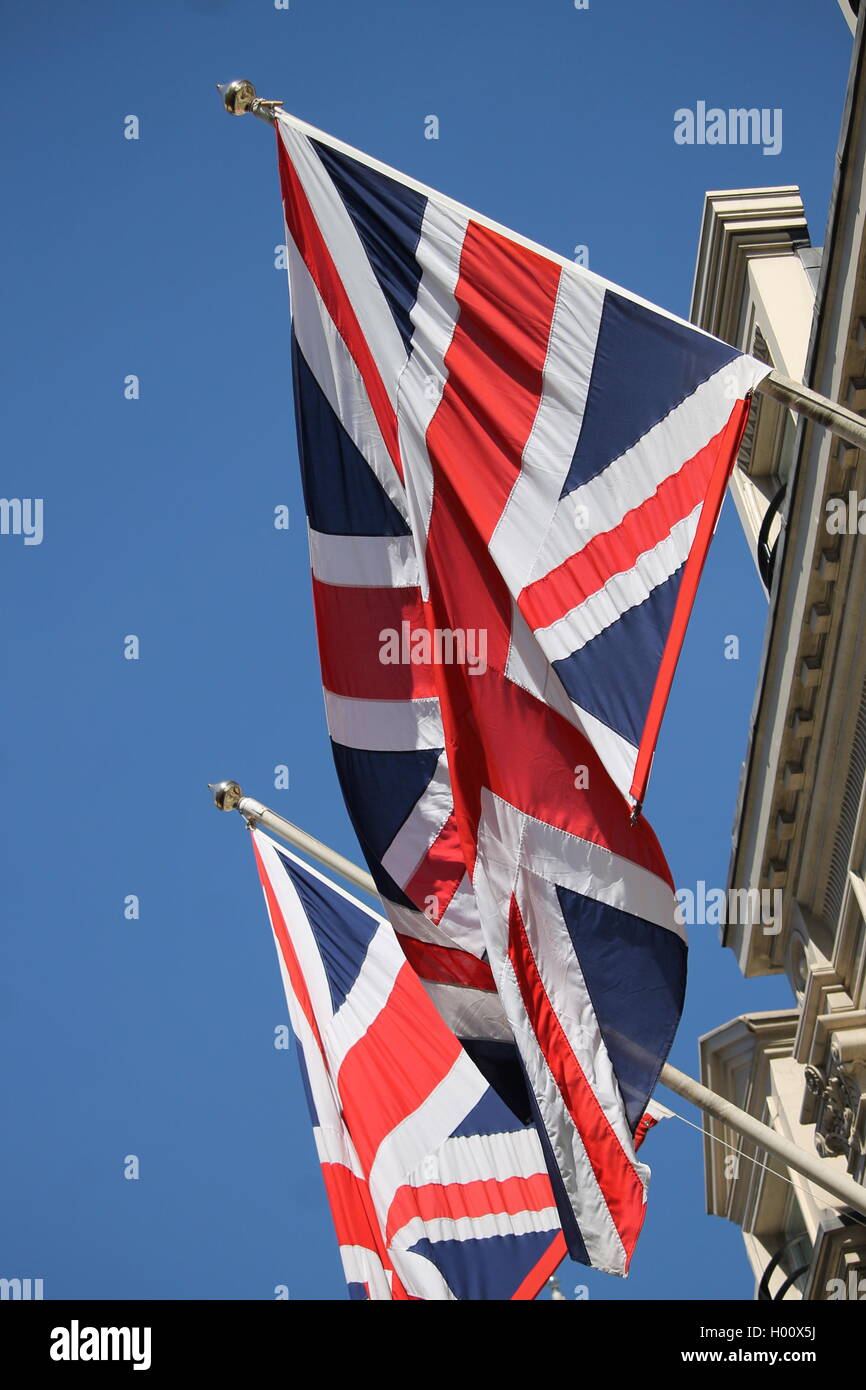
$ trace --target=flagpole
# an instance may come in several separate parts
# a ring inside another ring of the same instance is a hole
[[[866,420],[854,412],[788,377],[774,370],[755,386],[756,392],[769,396],[795,412],[828,429],[837,437],[859,449],[866,449]]]
[[[866,1189],[847,1174],[825,1169],[826,1160],[801,1148],[723,1097],[712,1091],[667,1062],[662,1069],[660,1079],[665,1086],[751,1141],[779,1157],[785,1164],[866,1216]]]
[[[666,1062],[660,1074],[662,1084],[771,1154],[827,1192],[866,1216],[866,1189],[849,1176],[826,1168],[826,1160],[801,1148],[743,1110]],[[209,785],[217,809],[224,811],[237,810],[249,827],[261,826],[341,876],[357,888],[378,899],[380,895],[371,875],[344,856],[253,798],[244,795],[237,781],[225,781]]]
[[[283,111],[281,101],[258,98],[254,85],[247,80],[236,80],[226,84],[216,84],[228,113],[238,116],[249,113],[273,126],[282,118],[314,138],[350,155],[358,161],[398,179],[406,185],[427,196],[434,196],[449,207],[543,255],[556,263],[573,268],[573,262],[503,226],[336,138]],[[866,449],[866,420],[854,412],[773,369],[755,388],[756,392],[767,395],[817,424],[826,427],[837,437],[859,449]],[[659,306],[652,305],[657,312],[668,313]],[[598,282],[606,284],[599,276],[593,276]]]
[[[371,875],[341,854],[268,808],[254,798],[245,796],[236,782],[229,781],[209,785],[217,808],[226,811],[237,810],[250,828],[260,825],[347,880],[355,887],[378,899],[380,894]]]

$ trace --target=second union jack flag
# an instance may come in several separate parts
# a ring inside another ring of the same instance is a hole
[[[545,1161],[535,1126],[521,1122],[503,1102],[433,1007],[397,942],[390,924],[260,831],[253,831],[252,839],[280,963],[316,1145],[351,1299],[376,1300],[532,1300],[566,1253]]]
[[[577,1260],[624,1275],[643,1221],[649,1170],[636,1156],[634,1139],[680,1018],[687,953],[667,862],[649,825],[631,812],[643,796],[655,741],[698,581],[747,418],[749,395],[767,367],[639,299],[280,113],[277,136],[292,298],[294,390],[327,718],[339,780],[355,830],[403,950],[444,1020],[511,1109],[536,1121],[569,1253]]]

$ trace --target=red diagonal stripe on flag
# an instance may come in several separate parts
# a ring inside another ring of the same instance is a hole
[[[465,867],[463,863],[456,817],[452,813],[448,818],[411,878],[402,888],[407,897],[434,922],[439,922],[450,904],[465,875]]]
[[[320,1050],[324,1057],[324,1049],[306,983],[277,898],[261,859],[251,827],[250,838],[260,879],[263,887],[272,926],[290,981],[294,995],[309,1024]]]
[[[399,476],[403,479],[396,416],[378,369],[349,298],[311,208],[302,184],[292,163],[277,126],[278,159],[286,222],[290,233],[307,267],[326,308],[360,373],[385,444]]]
[[[398,934],[398,939],[406,957],[418,976],[429,983],[440,983],[471,988],[495,994],[496,990],[492,972],[488,963],[469,953],[454,947],[444,947],[403,934]]]
[[[460,1043],[441,1020],[408,962],[399,970],[386,1005],[346,1055],[336,1078],[348,1130],[352,1134],[362,1167],[369,1172],[380,1143],[431,1095],[464,1051]],[[419,1034],[426,1039],[423,1051],[417,1047]],[[387,1089],[380,1084],[383,1076],[390,1078]]]
[[[534,1300],[542,1287],[553,1274],[561,1262],[566,1258],[568,1252],[564,1234],[560,1231],[556,1235],[545,1255],[528,1275],[512,1296],[512,1301],[529,1301]]]
[[[543,371],[561,271],[557,265],[470,221],[463,241],[459,278],[454,294],[460,310],[456,330],[446,356],[449,380],[436,414],[436,434],[447,437],[453,458],[461,460],[461,487],[467,507],[484,541],[489,541],[520,471],[523,448],[530,435],[543,387]]]
[[[339,1245],[356,1246],[373,1251],[382,1262],[386,1269],[391,1268],[383,1247],[377,1225],[371,1218],[372,1203],[367,1184],[343,1164],[323,1162],[321,1168]]]
[[[725,429],[719,437],[720,442],[704,505],[702,509],[694,542],[685,566],[669,633],[659,668],[638,751],[630,794],[640,806],[645,795],[656,744],[700,579],[714,532],[720,515],[729,478],[734,468],[750,412],[751,398],[737,401]]]
[[[708,483],[728,424],[674,474],[665,479],[645,502],[628,512],[617,526],[592,538],[585,546],[554,569],[525,588],[519,597],[519,607],[532,628],[546,627],[603,588],[614,575],[631,570],[640,557],[668,537],[673,526],[691,513],[704,499]]]
[[[508,952],[533,1031],[565,1105],[576,1127],[626,1253],[626,1269],[642,1226],[646,1209],[643,1185],[619,1139],[610,1125],[573,1051],[549,999],[535,961],[516,899],[512,896],[509,917],[509,939]]]

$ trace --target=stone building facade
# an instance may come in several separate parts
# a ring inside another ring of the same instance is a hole
[[[767,626],[733,829],[729,889],[781,889],[782,913],[774,924],[733,924],[723,928],[722,945],[734,951],[744,976],[785,973],[793,990],[790,1009],[746,1015],[723,1024],[700,1040],[702,1080],[796,1142],[866,1184],[866,460],[862,454],[764,396],[757,399],[731,487],[767,596]],[[839,2],[855,40],[824,247],[813,248],[798,189],[785,187],[707,193],[691,308],[692,321],[866,416],[866,128],[865,5]],[[760,1298],[866,1298],[866,1220],[713,1120],[704,1150],[708,1209],[741,1226]]]

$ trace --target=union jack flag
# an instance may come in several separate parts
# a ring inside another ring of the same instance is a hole
[[[634,1138],[679,1022],[687,953],[667,862],[649,825],[637,814],[694,594],[747,418],[750,392],[768,368],[666,313],[281,113],[277,133],[292,303],[294,391],[326,712],[338,775],[354,828],[403,950],[447,1025],[514,1112],[536,1121],[569,1253],[577,1260],[624,1275],[643,1221],[649,1171],[636,1157]]]
[[[533,1299],[566,1251],[545,1160],[535,1127],[521,1124],[488,1083],[440,1017],[398,945],[391,925],[260,831],[252,831],[253,844],[274,935],[320,1162],[334,1220],[350,1299]]]

